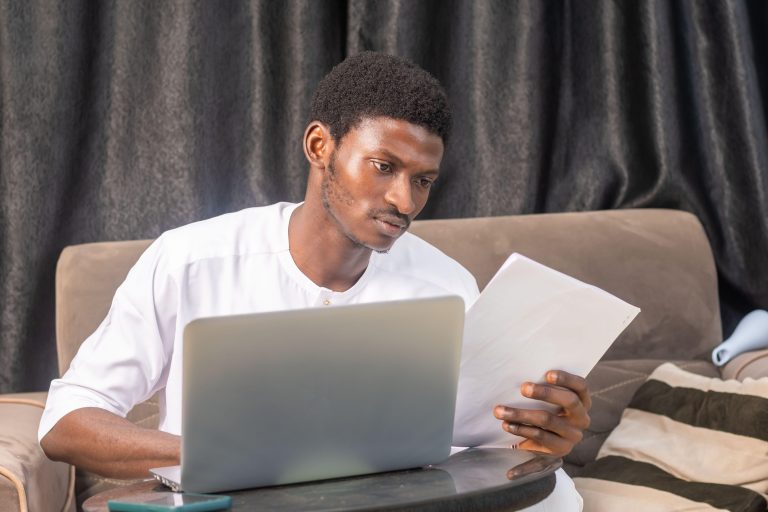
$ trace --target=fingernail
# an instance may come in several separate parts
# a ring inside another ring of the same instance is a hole
[[[547,375],[547,381],[553,384],[556,384],[558,380],[558,376],[556,372],[548,372]]]
[[[533,385],[530,383],[524,383],[522,387],[522,393],[527,396],[530,396],[533,392]]]

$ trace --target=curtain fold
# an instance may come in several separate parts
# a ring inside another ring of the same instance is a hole
[[[691,211],[704,223],[718,265],[724,326],[727,334],[743,314],[754,308],[768,308],[768,34],[768,3],[761,1],[598,1],[346,0],[315,2],[308,0],[204,2],[0,0],[0,392],[45,389],[56,373],[53,288],[56,258],[65,245],[94,241],[156,237],[166,229],[235,209],[303,198],[307,167],[300,144],[317,81],[344,57],[367,49],[407,56],[436,75],[448,89],[456,126],[445,155],[441,177],[421,218],[459,217],[622,208],[664,207]]]

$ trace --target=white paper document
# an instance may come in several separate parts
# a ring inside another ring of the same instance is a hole
[[[500,404],[529,409],[541,409],[547,405],[543,402],[526,398],[519,393],[523,382],[543,382],[548,370],[563,370],[583,377],[587,375],[617,337],[641,310],[602,290],[515,253],[509,257],[466,314],[464,340],[454,426],[453,446],[509,446],[523,440],[502,430],[501,421],[492,416],[493,406]]]

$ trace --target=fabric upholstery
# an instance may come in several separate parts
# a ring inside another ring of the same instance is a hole
[[[65,248],[60,256],[56,271],[56,339],[60,375],[65,372],[82,342],[97,328],[108,312],[114,293],[138,258],[151,241],[128,241],[78,245]]]
[[[610,433],[617,425],[625,408],[638,388],[645,382],[650,374],[665,361],[659,360],[629,359],[631,360],[620,360],[602,361],[592,370],[587,379],[593,403],[590,413],[591,425],[584,433],[584,438],[565,459],[565,469],[572,476],[578,475],[585,464],[594,460],[600,448]],[[694,373],[710,377],[718,377],[719,373],[714,365],[706,361],[689,360],[687,361],[674,361],[678,366]]]
[[[722,368],[721,372],[724,379],[733,379],[742,380],[748,377],[755,378],[759,378],[768,376],[768,349],[765,350],[753,351],[738,355],[730,361]]]
[[[743,382],[707,377],[688,372],[670,363],[665,363],[657,368],[637,390],[622,414],[619,424],[611,433],[600,449],[597,460],[587,464],[575,482],[585,501],[585,511],[615,510],[621,503],[634,510],[667,510],[671,511],[714,508],[735,511],[766,511],[768,490],[768,392],[768,376],[761,379],[746,378]],[[651,491],[640,503],[632,486]]]
[[[0,395],[0,511],[57,511],[69,512],[74,510],[74,501],[73,497],[74,477],[72,469],[68,464],[50,461],[43,453],[37,441],[37,428],[45,402],[46,393],[21,393]]]

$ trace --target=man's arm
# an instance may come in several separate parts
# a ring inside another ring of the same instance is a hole
[[[494,408],[494,416],[502,421],[502,427],[506,432],[527,438],[518,445],[523,449],[561,456],[567,455],[583,437],[583,431],[590,426],[590,418],[588,412],[591,407],[591,401],[586,380],[568,372],[552,370],[546,373],[546,384],[524,383],[521,387],[521,393],[526,397],[541,400],[559,406],[559,411],[554,413],[544,410],[532,410],[513,408],[499,405]]]
[[[39,441],[45,453],[50,459],[74,464],[79,468],[107,477],[116,478],[134,478],[147,477],[149,468],[180,465],[180,437],[165,432],[140,427],[121,417],[102,409],[90,407],[75,410],[62,417],[50,431]]]

